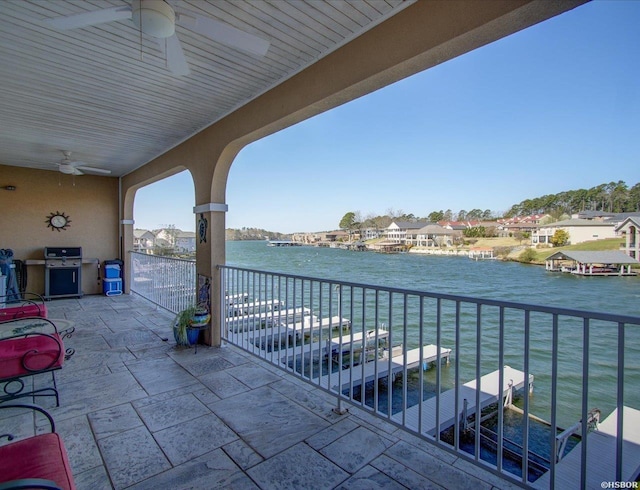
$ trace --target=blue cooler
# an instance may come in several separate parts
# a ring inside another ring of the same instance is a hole
[[[121,277],[120,272],[120,266],[116,264],[107,264],[109,265],[105,265],[105,278],[111,279],[115,278],[119,278]]]
[[[103,291],[105,295],[109,296],[118,295],[122,294],[122,278],[103,278]]]

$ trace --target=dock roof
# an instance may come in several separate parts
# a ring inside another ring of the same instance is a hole
[[[621,251],[559,251],[546,258],[546,260],[573,260],[580,263],[587,264],[639,264],[638,260],[631,257]]]

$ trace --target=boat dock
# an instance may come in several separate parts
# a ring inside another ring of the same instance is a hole
[[[326,338],[322,342],[302,343],[293,346],[293,333],[297,333],[295,341],[300,340],[300,331],[289,331],[284,327],[275,327],[271,328],[252,331],[257,335],[242,340],[251,343],[270,352],[273,344],[278,344],[276,339],[280,338],[280,345],[289,341],[287,348],[279,350],[279,360],[284,363],[298,355],[310,356],[322,352],[324,357],[335,355],[341,350],[343,354],[362,349],[362,332],[354,332],[353,337],[349,334],[340,337]],[[371,330],[366,335],[366,345],[372,347],[375,340],[375,331]],[[337,316],[329,319],[322,320],[330,320],[335,327],[341,323],[344,327],[348,322],[347,318],[342,320]],[[379,329],[378,334],[378,342],[385,342],[390,332]]]
[[[445,430],[455,424],[456,419],[459,420],[464,411],[464,399],[468,400],[466,410],[469,415],[476,413],[476,397],[477,381],[475,379],[459,387],[458,392],[459,406],[456,414],[455,401],[456,387],[442,393],[439,398],[440,402],[440,409],[439,432]],[[504,381],[502,391],[499,387],[499,377],[500,369],[480,377],[480,410],[501,400],[513,390],[522,389],[525,385],[524,373],[508,366],[504,366]],[[421,424],[423,434],[434,436],[436,432],[436,396],[422,402]],[[406,409],[406,417],[404,422],[408,428],[417,431],[419,430],[420,412],[420,404]],[[392,416],[394,422],[403,423],[403,416],[401,412]],[[533,375],[529,375],[529,390],[533,383]]]
[[[283,321],[276,322],[272,320],[267,321],[267,325],[275,330],[279,328],[286,331],[289,336],[296,335],[296,338],[300,338],[305,334],[322,329],[347,328],[351,326],[351,323],[348,319],[337,316],[319,319],[314,315],[303,317],[302,321],[294,323],[287,323]]]
[[[403,372],[405,368],[405,357],[403,352],[394,356],[393,353],[398,348],[392,349],[391,360],[388,356],[379,358],[377,363],[372,361],[356,366],[350,370],[344,370],[321,377],[320,384],[323,386],[330,386],[333,390],[341,392],[348,389],[352,386],[360,386],[364,379],[364,383],[382,379],[387,377],[390,371],[393,379],[399,373]],[[432,344],[422,346],[422,362],[425,367],[430,363],[437,361],[437,346]],[[420,366],[420,348],[417,348],[407,351],[406,369],[410,370]],[[451,349],[440,347],[440,358],[448,360],[451,353]]]
[[[274,322],[289,322],[294,321],[300,318],[310,316],[312,311],[308,308],[290,308],[290,309],[271,311],[233,317],[229,317],[225,321],[227,328],[234,332],[250,329],[257,329],[274,324]]]
[[[276,299],[277,300],[270,300],[251,302],[245,302],[229,304],[227,308],[227,316],[231,317],[234,316],[244,316],[252,314],[256,314],[261,312],[267,312],[278,311],[284,306],[284,302]]]
[[[597,429],[588,434],[586,443],[588,448],[586,466],[587,488],[601,488],[602,482],[616,482],[617,408],[603,421],[599,423]],[[622,452],[623,456],[621,477],[623,482],[634,482],[640,474],[640,410],[625,406],[623,412],[624,431]],[[582,443],[581,441],[562,459],[556,464],[555,473],[555,488],[575,488],[580,484]],[[551,472],[547,472],[532,484],[536,488],[549,488]]]
[[[263,348],[268,347],[268,351],[272,350],[272,344],[282,344],[288,341],[291,345],[294,340],[301,342],[296,348],[299,353],[305,334],[319,331],[321,329],[336,328],[345,328],[350,326],[350,320],[336,316],[329,318],[319,319],[314,315],[304,318],[305,321],[293,324],[289,324],[283,323],[258,329],[253,329],[254,336],[248,336],[245,340]],[[317,344],[304,344],[305,350],[312,346],[317,350]]]
[[[285,247],[300,246],[303,244],[302,243],[286,240],[271,240],[267,242],[267,246],[274,247]]]

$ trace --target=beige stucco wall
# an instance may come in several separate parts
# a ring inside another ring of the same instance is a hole
[[[97,258],[101,260],[117,258],[119,253],[118,236],[118,178],[84,175],[74,177],[57,172],[0,165],[0,248],[11,248],[14,252],[14,259],[44,259],[43,250],[45,246],[81,246],[85,258]],[[82,287],[84,294],[100,294],[103,289],[98,279],[97,266],[83,265]],[[44,294],[44,267],[40,265],[29,266],[27,289],[40,294]],[[61,232],[53,231],[45,222],[48,216],[55,211],[63,212],[71,218],[70,226]],[[4,190],[7,185],[16,186],[14,191]]]

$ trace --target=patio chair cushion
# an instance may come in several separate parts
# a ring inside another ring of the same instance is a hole
[[[4,339],[0,340],[0,379],[10,379],[26,375],[31,375],[35,372],[52,370],[61,368],[64,362],[65,353],[63,341],[58,333],[48,334],[31,334],[24,337]]]
[[[40,304],[34,303],[36,304],[25,304],[17,306],[13,306],[0,308],[0,322],[12,319],[31,317],[38,317],[47,318],[47,309],[44,303]]]
[[[51,480],[63,489],[72,490],[76,488],[73,480],[71,468],[63,442],[57,433],[50,433],[32,437],[8,444],[0,447],[0,482],[7,482],[24,479],[40,479]]]

